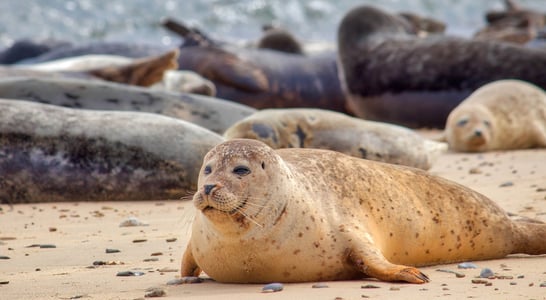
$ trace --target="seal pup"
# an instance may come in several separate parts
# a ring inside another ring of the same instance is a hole
[[[5,203],[79,201],[177,199],[191,191],[195,191],[200,163],[207,151],[223,140],[221,136],[188,122],[155,114],[131,112],[79,110],[25,101],[2,100],[0,105],[0,202]]]
[[[385,281],[428,282],[429,278],[413,266],[421,266],[462,261],[501,258],[511,253],[546,254],[546,224],[512,221],[503,210],[488,198],[468,188],[418,169],[355,158],[338,152],[318,149],[273,149],[258,140],[236,139],[217,144],[204,158],[193,202],[197,210],[192,226],[192,234],[182,259],[181,276],[198,276],[201,270],[217,281],[238,283],[299,282],[355,279],[370,277]]]
[[[506,150],[539,147],[546,147],[546,93],[540,88],[532,84],[518,80],[500,80],[485,85],[474,92],[449,114],[445,128],[445,137],[451,149],[463,152],[479,152],[497,150]]]
[[[429,127],[442,128],[445,124],[449,112],[473,91],[488,82],[508,78],[524,80],[545,88],[546,52],[538,49],[531,49],[505,43],[479,40],[473,40],[443,35],[430,35],[425,38],[420,38],[408,32],[407,22],[402,22],[401,18],[370,6],[359,6],[348,12],[341,21],[338,30],[338,54],[341,82],[347,97],[348,110],[357,116],[366,119],[394,123],[410,127]]]
[[[215,98],[192,94],[158,91],[147,88],[125,85],[102,81],[92,81],[69,78],[56,79],[14,78],[0,80],[0,98],[19,99],[74,108],[105,110],[140,111],[161,114],[191,122],[218,133],[222,133],[237,121],[255,112],[255,109],[236,103]]]
[[[317,109],[265,109],[257,112],[236,123],[225,131],[224,136],[227,139],[241,138],[258,139],[274,149],[285,148],[314,148],[334,150],[356,157],[409,166],[428,170],[441,154],[448,150],[447,144],[428,140],[410,129],[396,125],[359,119],[336,112]]]

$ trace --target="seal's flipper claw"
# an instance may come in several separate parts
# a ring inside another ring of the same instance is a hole
[[[410,267],[405,267],[394,275],[396,281],[403,281],[411,283],[421,284],[423,283],[430,282],[430,280],[427,275],[423,273],[416,268]]]

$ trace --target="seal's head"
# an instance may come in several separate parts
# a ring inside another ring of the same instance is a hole
[[[278,188],[287,177],[279,175],[279,170],[285,167],[281,158],[268,146],[260,141],[245,139],[234,139],[218,145],[205,156],[198,180],[198,189],[193,198],[194,204],[212,226],[219,230],[229,230],[232,226],[227,224],[236,224],[237,231],[252,226],[262,227],[267,223],[267,218],[277,210],[281,201],[268,201],[274,188]]]
[[[451,112],[446,123],[446,138],[450,148],[456,151],[467,152],[481,152],[489,149],[493,137],[494,119],[490,111],[484,107],[479,105],[470,107],[460,106]]]

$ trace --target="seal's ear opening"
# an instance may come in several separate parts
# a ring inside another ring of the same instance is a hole
[[[265,164],[263,161],[261,164],[262,169],[265,169]]]

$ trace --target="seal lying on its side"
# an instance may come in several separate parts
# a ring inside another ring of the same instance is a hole
[[[332,111],[316,109],[269,109],[259,111],[238,122],[226,130],[223,136],[228,139],[241,138],[258,139],[274,149],[283,148],[314,148],[334,150],[356,157],[426,169],[430,168],[439,155],[447,150],[447,144],[428,140],[411,130],[397,125],[363,120]]]
[[[181,276],[197,276],[202,270],[215,280],[223,282],[299,282],[355,279],[367,276],[386,281],[404,281],[422,284],[430,279],[413,266],[420,266],[460,261],[500,258],[512,253],[546,254],[546,224],[511,221],[505,212],[485,196],[458,184],[417,169],[360,159],[332,151],[316,149],[281,149],[275,151],[260,141],[239,139],[224,142],[213,149],[206,155],[199,175],[198,190],[193,199],[197,211],[192,228],[192,235],[182,260]]]
[[[74,108],[109,110],[138,111],[156,113],[185,120],[191,122],[218,133],[222,133],[237,121],[255,112],[255,109],[239,104],[215,98],[197,95],[157,91],[145,88],[100,81],[89,81],[73,79],[49,79],[16,78],[12,79],[0,80],[0,98],[19,99]]]
[[[15,203],[32,202],[177,199],[196,189],[199,163],[209,149],[224,140],[221,136],[191,123],[155,114],[132,112],[110,112],[72,109],[24,101],[0,100],[0,198],[0,202]]]
[[[347,95],[348,110],[361,118],[399,124],[411,127],[433,127],[442,128],[445,124],[449,112],[474,90],[489,82],[507,78],[526,80],[546,89],[546,77],[544,73],[546,66],[546,51],[521,47],[510,44],[479,40],[471,40],[441,35],[432,35],[425,38],[418,38],[408,33],[407,28],[400,18],[369,6],[360,6],[350,11],[343,19],[338,29],[338,57],[340,69],[341,82]]]
[[[474,92],[450,113],[445,128],[445,137],[450,147],[455,151],[474,152],[481,152],[486,151],[520,149],[536,147],[546,147],[546,93],[538,87],[529,83],[517,80],[500,80],[483,86]]]

